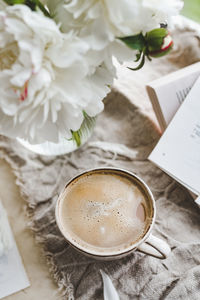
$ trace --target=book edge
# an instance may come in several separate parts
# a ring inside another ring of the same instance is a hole
[[[158,121],[161,129],[163,131],[165,130],[167,126],[162,110],[160,106],[160,103],[158,99],[157,95],[155,91],[150,85],[146,85],[146,90],[148,94],[149,98],[151,102],[156,115]]]
[[[168,74],[163,76],[160,78],[154,80],[147,84],[150,86],[155,89],[170,82],[174,80],[181,80],[181,78],[189,76],[191,74],[199,71],[200,73],[200,62],[196,62],[196,63],[190,65],[182,68],[176,71],[174,71]]]

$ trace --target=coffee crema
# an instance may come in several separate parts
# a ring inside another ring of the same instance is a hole
[[[61,196],[59,205],[58,214],[60,225],[63,233],[66,238],[74,244],[90,252],[95,251],[103,253],[108,251],[113,252],[125,249],[134,244],[142,238],[149,225],[151,218],[148,217],[148,212],[145,195],[134,181],[130,178],[114,173],[107,173],[102,171],[97,173],[85,174],[77,178],[67,186]]]

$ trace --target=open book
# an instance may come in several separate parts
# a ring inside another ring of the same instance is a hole
[[[198,62],[175,72],[167,75],[163,77],[148,84],[146,88],[156,115],[160,126],[162,131],[164,131],[185,98],[194,84],[200,74],[200,62]]]
[[[200,196],[200,77],[199,77],[188,94],[184,101],[167,128],[158,143],[149,157],[149,159],[195,194]]]

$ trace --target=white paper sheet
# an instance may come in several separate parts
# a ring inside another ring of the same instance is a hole
[[[0,256],[0,299],[9,295],[17,292],[20,290],[24,289],[30,285],[29,281],[24,268],[21,258],[19,253],[14,239],[10,228],[9,223],[4,221],[1,225],[6,226],[1,230],[8,235],[8,239],[12,241],[12,245],[9,246],[9,250],[5,248],[4,254]],[[0,207],[1,213],[3,209],[4,211],[0,201]],[[2,216],[7,218],[8,217],[2,214],[0,217]]]
[[[193,192],[198,195],[200,194],[200,77],[199,77],[183,103],[161,138],[157,145],[149,157],[149,159],[188,188]]]

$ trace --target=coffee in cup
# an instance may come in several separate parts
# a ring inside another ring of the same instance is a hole
[[[78,176],[69,182],[61,194],[58,200],[56,210],[56,216],[57,222],[61,231],[64,236],[73,246],[87,254],[97,257],[109,257],[120,256],[133,250],[137,244],[141,243],[152,227],[155,211],[154,203],[149,195],[149,191],[144,184],[138,177],[127,171],[109,168],[88,171]]]
[[[95,251],[103,253],[114,253],[117,251],[122,251],[132,244],[136,243],[144,234],[151,221],[150,210],[145,200],[145,195],[136,184],[131,177],[104,170],[104,171],[86,174],[78,178],[66,187],[60,202],[59,211],[60,222],[63,234],[78,245],[83,247],[89,251]]]

